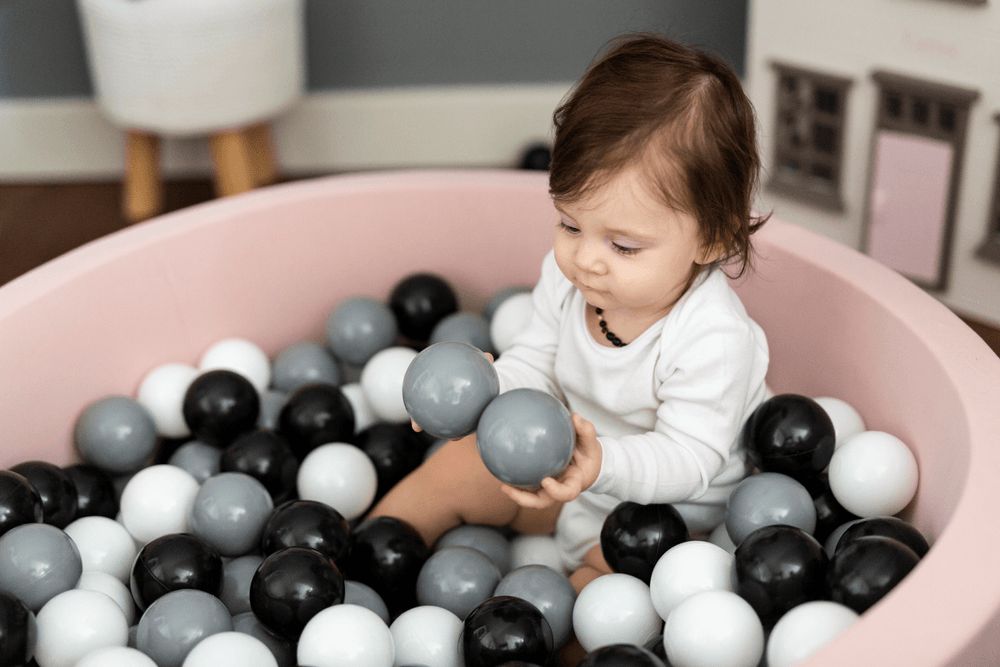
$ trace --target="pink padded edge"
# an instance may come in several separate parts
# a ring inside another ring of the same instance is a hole
[[[34,457],[64,462],[72,458],[71,423],[86,403],[109,393],[133,393],[145,371],[168,361],[194,362],[211,341],[234,334],[254,340],[270,353],[301,338],[321,339],[325,316],[340,298],[359,293],[384,298],[397,278],[414,270],[436,270],[460,287],[464,308],[477,308],[501,285],[534,282],[555,221],[543,174],[484,170],[381,173],[332,177],[274,187],[180,211],[100,239],[59,258],[0,288],[0,418],[6,429],[2,465]],[[758,271],[738,284],[746,306],[767,331],[772,353],[771,386],[777,390],[837,396],[856,404],[871,428],[894,432],[913,448],[922,468],[921,490],[907,513],[935,542],[930,553],[904,582],[848,632],[810,661],[809,665],[898,664],[1000,664],[1000,567],[1000,522],[995,521],[1000,475],[1000,361],[972,331],[940,304],[907,281],[863,255],[793,225],[772,220],[757,237]]]

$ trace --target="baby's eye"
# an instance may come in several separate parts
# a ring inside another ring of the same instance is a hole
[[[560,221],[558,225],[561,229],[571,234],[576,234],[580,232],[579,229],[568,224],[564,221]]]
[[[641,249],[631,247],[623,246],[617,243],[612,242],[613,249],[620,254],[628,256],[630,255],[634,255]]]

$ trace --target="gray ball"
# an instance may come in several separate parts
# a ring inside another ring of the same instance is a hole
[[[257,548],[263,528],[273,509],[273,502],[266,488],[256,479],[243,473],[227,472],[211,477],[203,483],[196,496],[190,515],[189,525],[191,532],[216,549],[221,555],[232,557],[244,555]]]
[[[506,287],[496,292],[487,303],[483,311],[483,316],[487,321],[491,321],[496,311],[503,302],[510,297],[518,294],[531,292],[532,288],[529,286],[523,286],[519,285]]]
[[[495,477],[513,486],[537,491],[544,477],[556,477],[564,471],[571,460],[576,436],[570,413],[564,405],[549,394],[533,389],[515,389],[500,395],[487,406],[480,419],[476,433],[478,450],[485,465]]]
[[[0,537],[0,589],[17,597],[32,611],[37,613],[52,597],[76,587],[82,572],[82,560],[77,546],[63,530],[47,524],[35,523],[17,526]]]
[[[811,496],[803,485],[791,477],[778,473],[765,472],[745,478],[732,492],[728,500],[725,521],[727,531],[734,545],[738,546],[753,530],[770,525],[791,525],[812,534],[816,524],[816,512]]]
[[[376,353],[394,344],[398,331],[396,319],[390,308],[385,304],[369,297],[355,297],[343,301],[331,312],[326,324],[327,342],[336,357],[351,364],[363,365]]]
[[[404,405],[411,418],[429,434],[435,437],[452,439],[464,436],[474,431],[484,410],[499,393],[499,378],[492,364],[480,350],[466,343],[454,342],[442,342],[427,347],[412,360],[403,378],[402,395]]]
[[[290,393],[307,384],[322,383],[336,385],[341,384],[341,374],[336,361],[326,347],[316,342],[302,341],[286,347],[277,354],[272,365],[272,386],[279,391]]]
[[[491,596],[501,578],[500,571],[487,556],[476,550],[466,547],[450,547],[436,552],[425,562],[418,576],[416,585],[417,599],[420,604],[438,606],[454,613],[458,618],[463,619],[477,606]]]
[[[567,577],[546,566],[540,565],[528,565],[511,571],[500,582],[494,592],[495,596],[508,595],[522,599],[532,604],[539,609],[551,627],[555,646],[562,646],[568,639],[572,629],[572,618],[576,595],[574,588]]]
[[[258,639],[269,649],[280,667],[296,667],[296,658],[294,645],[272,633],[260,622],[252,612],[246,612],[234,616],[232,620],[234,631],[249,635]]]
[[[192,589],[183,589],[170,592],[155,600],[144,612],[138,624],[136,635],[136,648],[148,656],[160,667],[180,667],[187,655],[197,643],[211,635],[232,630],[232,618],[224,604],[217,598],[203,591]]]
[[[155,424],[148,410],[135,400],[124,396],[109,396],[90,404],[77,419],[74,431],[74,441],[83,460],[103,470],[113,473],[123,473],[136,471],[148,461],[154,450],[157,440]]]
[[[250,586],[254,575],[263,558],[256,555],[246,555],[226,561],[223,566],[223,578],[222,587],[219,597],[229,610],[231,614],[235,615],[251,611],[250,598]]]
[[[219,473],[222,450],[217,447],[211,446],[199,441],[192,441],[183,445],[169,458],[168,463],[184,470],[191,474],[199,483],[203,483],[209,478]]]
[[[463,342],[486,352],[492,352],[493,348],[490,336],[490,323],[481,315],[469,312],[458,312],[447,316],[434,327],[429,340],[430,344],[441,342]]]
[[[511,554],[511,545],[505,536],[496,528],[489,526],[465,524],[450,530],[440,537],[435,546],[436,550],[456,546],[461,546],[476,549],[488,557],[497,567],[503,576],[510,570]]]
[[[267,390],[260,395],[260,410],[258,418],[257,426],[262,429],[271,430],[277,430],[280,413],[288,399],[288,394],[286,393],[273,390]]]
[[[390,616],[386,605],[382,598],[375,590],[363,583],[351,580],[345,580],[345,587],[344,604],[352,604],[364,607],[374,612],[388,625],[390,624]]]

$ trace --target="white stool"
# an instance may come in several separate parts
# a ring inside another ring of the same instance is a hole
[[[303,96],[305,85],[303,0],[77,0],[98,102],[104,113],[127,132],[123,202],[123,213],[129,221],[138,221],[160,213],[163,205],[162,183],[158,161],[161,136],[210,136],[217,194],[222,197],[275,181],[277,174],[268,122]]]

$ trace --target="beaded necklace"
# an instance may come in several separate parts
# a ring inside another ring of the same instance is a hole
[[[609,330],[606,322],[603,316],[603,309],[598,307],[594,309],[599,318],[599,325],[602,332],[609,341],[616,347],[622,347],[628,344],[623,342],[619,337]]]

